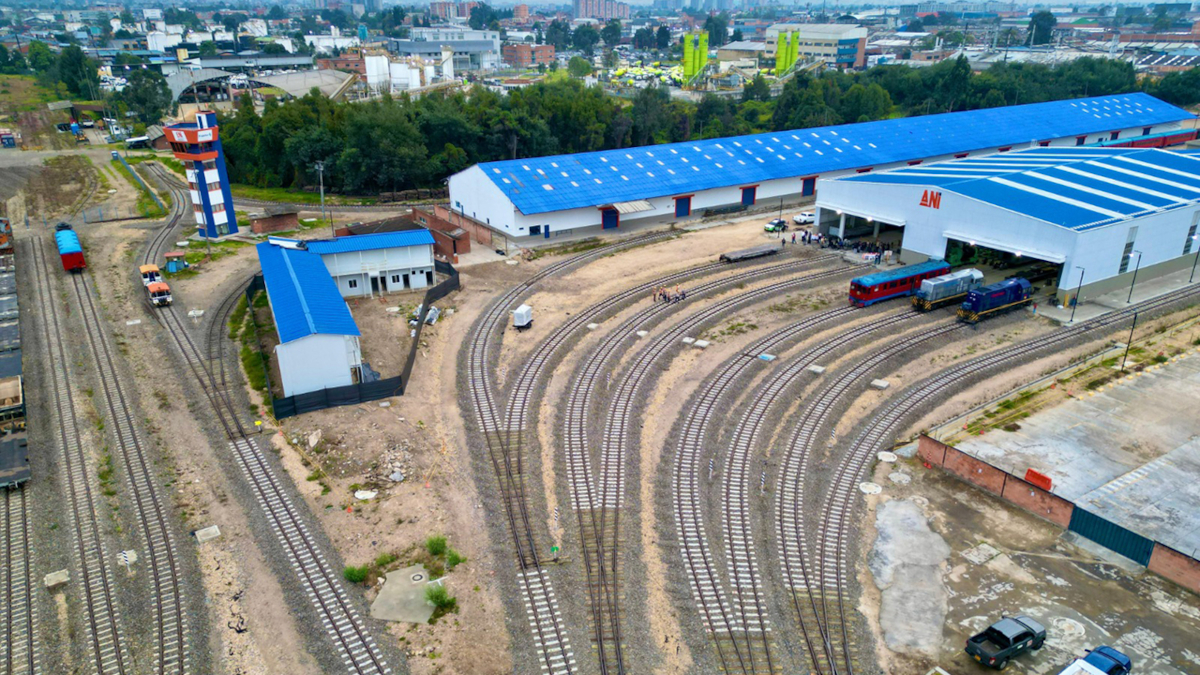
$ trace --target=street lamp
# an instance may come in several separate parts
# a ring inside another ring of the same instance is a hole
[[[323,223],[326,219],[326,215],[324,197],[323,178],[323,174],[325,167],[323,161],[316,161],[313,167],[319,172],[320,190],[321,216]],[[331,224],[331,232],[333,231],[332,222]],[[335,231],[333,236],[336,236]]]
[[[1193,243],[1192,245],[1197,248],[1196,258],[1194,260],[1192,271],[1189,280],[1189,284],[1193,282],[1197,266],[1197,262],[1200,262],[1200,247],[1197,247],[1197,240],[1200,240],[1200,235],[1193,235],[1191,238]]]
[[[1127,304],[1131,303],[1133,289],[1136,282],[1136,278],[1142,256],[1142,252],[1136,250],[1129,254],[1131,258],[1135,252],[1137,255],[1137,259],[1133,276],[1131,280],[1131,284],[1127,300]]]
[[[1080,278],[1075,296],[1072,303],[1071,317],[1068,323],[1073,323],[1076,309],[1079,303],[1079,297],[1085,272],[1085,268],[1080,266],[1074,266],[1081,270]]]

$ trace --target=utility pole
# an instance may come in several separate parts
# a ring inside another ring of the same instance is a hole
[[[1081,270],[1080,278],[1075,296],[1072,303],[1071,317],[1068,323],[1073,323],[1076,309],[1079,303],[1079,297],[1085,272],[1085,268],[1079,266],[1075,266]]]
[[[1134,312],[1133,321],[1131,326],[1130,333],[1122,361],[1121,368],[1121,373],[1124,374],[1126,361],[1130,349],[1138,319],[1138,313]]]
[[[323,160],[315,163],[315,167],[319,174],[321,214],[323,223],[326,219],[326,214],[324,196],[323,178],[324,164]],[[331,231],[331,235],[336,236],[333,229],[332,223],[330,223]]]
[[[1189,284],[1193,283],[1197,265],[1197,262],[1200,262],[1200,248],[1197,248],[1196,258],[1194,260],[1193,266],[1189,280]],[[1193,247],[1195,247],[1200,239],[1200,235],[1193,235],[1191,238]]]
[[[1140,266],[1140,261],[1142,257],[1142,252],[1138,251],[1133,251],[1130,255],[1131,258],[1135,252],[1137,255],[1137,260],[1134,273],[1131,282],[1127,304],[1131,304],[1132,294],[1136,280],[1137,273]]]

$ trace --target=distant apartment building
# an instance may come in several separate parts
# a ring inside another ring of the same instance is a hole
[[[501,43],[500,31],[482,30],[476,30],[462,27],[448,26],[439,26],[435,27],[411,28],[410,39],[414,41],[420,41],[440,43],[450,43],[464,41],[486,41],[491,43],[495,52],[499,55]]]
[[[548,65],[555,60],[555,49],[553,45],[508,44],[502,47],[502,58],[505,63],[518,68],[528,68],[541,64]]]
[[[518,4],[513,9],[513,20],[517,22],[526,22],[529,18],[530,14],[528,5],[524,4]]]
[[[613,0],[574,0],[574,15],[576,19],[591,18],[606,20],[613,19],[630,19],[630,6],[626,3]]]
[[[868,32],[864,27],[848,24],[774,24],[766,30],[766,58],[774,61],[778,45],[778,37],[783,33],[786,40],[798,41],[796,52],[798,62],[820,60],[831,66],[841,69],[866,67],[866,40]]]
[[[471,10],[481,3],[471,1],[463,2],[455,2],[437,1],[429,3],[429,13],[432,15],[447,21],[458,19],[469,19]]]
[[[361,53],[357,51],[350,51],[339,56],[328,58],[319,58],[315,60],[317,68],[323,70],[338,70],[357,73],[364,82],[366,78],[366,70],[365,61]]]

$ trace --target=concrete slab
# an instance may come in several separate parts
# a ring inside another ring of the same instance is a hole
[[[811,373],[819,375],[823,374],[825,372],[826,368],[822,366],[813,364],[809,366],[806,370]]]
[[[218,525],[213,525],[196,531],[195,536],[198,543],[204,543],[216,539],[221,535]]]
[[[886,390],[890,386],[890,382],[886,380],[880,379],[876,379],[871,381],[870,386],[875,389],[880,390]]]
[[[640,338],[645,337],[649,334],[648,331],[642,330],[638,330],[640,331],[636,331],[636,335]]]
[[[59,570],[45,575],[44,580],[44,585],[47,590],[53,590],[67,584],[69,580],[69,570]]]
[[[1190,268],[1151,279],[1139,278],[1133,290],[1132,299],[1133,303],[1151,299],[1189,285],[1188,280],[1191,272]],[[1103,315],[1115,310],[1128,308],[1129,288],[1125,287],[1079,304],[1075,311],[1074,322],[1076,323]],[[1071,306],[1060,307],[1039,303],[1036,313],[1063,324],[1069,323],[1071,319]]]
[[[1200,551],[1200,523],[1193,515],[1200,512],[1200,415],[1200,359],[1194,354],[1130,378],[1085,398],[1075,399],[1021,421],[1021,428],[1014,432],[995,430],[956,445],[961,451],[1020,476],[1031,467],[1052,478],[1052,492],[1126,528],[1181,551]]]
[[[684,344],[694,344],[696,340],[695,338],[691,337],[685,337],[681,339]]]
[[[423,565],[417,564],[390,573],[385,576],[385,583],[371,607],[371,616],[378,619],[414,623],[427,623],[434,611],[434,607],[425,600],[425,591],[429,583],[429,574]]]
[[[706,340],[696,340],[693,344],[694,347],[701,349],[707,348],[710,344],[710,342]]]

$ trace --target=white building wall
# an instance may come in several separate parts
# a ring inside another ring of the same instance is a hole
[[[449,185],[453,209],[511,237],[529,236],[530,226],[549,225],[552,233],[602,225],[599,205],[532,215],[522,214],[493,180],[498,182],[509,176],[494,174],[490,177],[477,165],[449,177]],[[796,200],[801,197],[804,178],[815,176],[824,179],[856,174],[862,166],[843,170],[760,182],[756,197],[756,207],[772,199]],[[683,191],[679,195],[692,194],[692,217],[696,217],[702,209],[740,204],[742,185],[695,191]],[[674,195],[646,199],[656,208],[650,211],[621,215],[621,225],[660,220],[674,220]],[[1049,147],[1076,147],[1077,135],[1049,139],[1030,138],[1027,142],[1006,146],[997,146],[958,153],[974,157],[996,154],[1003,147],[1015,150],[1038,146],[1040,142],[1049,141]],[[1127,140],[1142,136],[1146,125],[1117,129],[1120,140]],[[869,168],[874,172],[907,166],[916,159],[885,164],[874,165]],[[1181,124],[1174,122],[1150,126],[1149,133],[1153,134],[1176,130]],[[955,159],[955,153],[920,158],[919,163],[926,164]],[[1087,135],[1085,143],[1093,143],[1110,139],[1111,132]],[[819,181],[817,187],[817,194],[829,183]],[[798,162],[797,172],[802,171],[803,162]]]
[[[1087,285],[1119,275],[1120,262],[1131,226],[1138,228],[1133,249],[1142,253],[1140,269],[1182,257],[1187,236],[1192,223],[1200,219],[1200,204],[1189,207],[1171,210],[1117,223],[1081,233],[1075,249],[1071,253],[1065,268],[1070,287],[1078,283],[1079,273],[1075,266],[1085,267],[1083,284]],[[1127,273],[1132,272],[1138,264],[1136,254],[1129,262]],[[1199,242],[1195,242],[1187,258],[1191,259],[1196,253]]]
[[[434,270],[433,248],[431,244],[364,251],[325,254],[321,256],[343,297],[369,296],[373,294],[371,279],[382,276],[386,278],[386,285],[389,292],[404,290],[404,275],[408,275],[409,288],[422,288],[427,286],[427,274]],[[399,284],[393,281],[394,275],[401,278]]]
[[[357,336],[316,334],[275,346],[285,397],[323,389],[354,384],[352,370],[361,365],[361,353]]]

